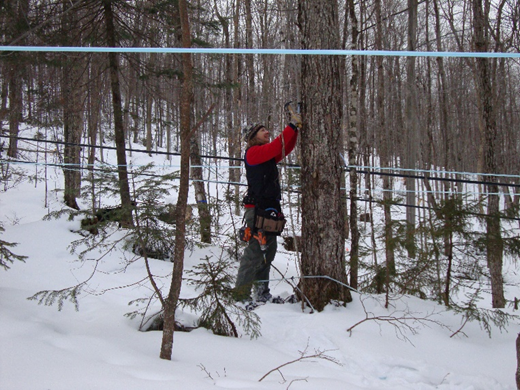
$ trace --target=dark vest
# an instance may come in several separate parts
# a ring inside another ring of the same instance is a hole
[[[255,204],[261,208],[266,209],[272,207],[280,211],[281,190],[280,187],[278,169],[274,158],[258,165],[249,165],[244,156],[244,160],[246,169],[246,175],[248,183],[248,197],[254,199]]]

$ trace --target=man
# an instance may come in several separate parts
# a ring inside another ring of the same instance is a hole
[[[247,195],[244,199],[245,212],[244,217],[247,226],[252,233],[247,246],[241,258],[235,289],[238,300],[250,300],[251,289],[254,283],[259,281],[252,297],[253,301],[266,302],[272,298],[269,288],[270,267],[277,250],[277,237],[281,232],[285,220],[281,211],[281,192],[277,164],[294,149],[297,140],[298,130],[301,125],[301,116],[294,112],[291,116],[291,121],[279,137],[270,142],[270,131],[260,124],[252,126],[244,131],[244,139],[247,144],[244,160],[248,185]]]

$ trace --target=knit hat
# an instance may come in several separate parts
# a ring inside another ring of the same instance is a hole
[[[265,127],[264,125],[260,124],[254,124],[254,125],[248,128],[245,128],[243,131],[243,137],[245,142],[247,142],[254,138],[259,130]]]

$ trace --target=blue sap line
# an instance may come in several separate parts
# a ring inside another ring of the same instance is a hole
[[[117,53],[182,53],[205,54],[250,54],[273,55],[327,55],[350,56],[354,55],[363,56],[387,56],[420,57],[487,58],[520,58],[520,53],[478,52],[441,52],[419,51],[400,51],[378,50],[353,50],[319,49],[258,49],[236,48],[174,48],[152,47],[82,47],[48,46],[0,46],[0,51],[9,52],[65,52],[106,53],[110,52]]]

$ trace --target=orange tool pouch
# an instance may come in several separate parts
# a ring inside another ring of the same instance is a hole
[[[240,228],[239,233],[239,239],[244,242],[249,242],[252,236],[251,228],[247,227],[248,226],[244,226]]]

